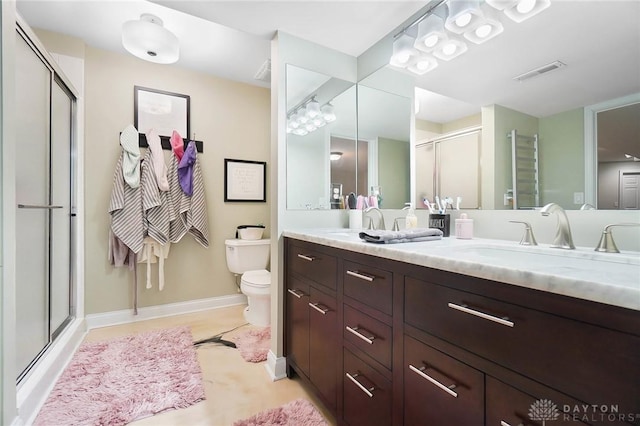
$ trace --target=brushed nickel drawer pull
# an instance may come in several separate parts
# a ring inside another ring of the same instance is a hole
[[[309,256],[301,254],[297,254],[297,258],[298,257],[307,261],[312,261],[316,259],[312,256]]]
[[[452,396],[457,398],[458,394],[452,390],[457,386],[454,384],[447,386],[441,383],[435,379],[428,375],[423,372],[426,370],[426,367],[417,368],[410,364],[409,363],[409,368],[420,376],[427,380],[439,388],[446,392]]]
[[[346,274],[366,281],[373,282],[375,278],[375,277],[362,274],[357,271],[346,270]]]
[[[351,374],[347,372],[346,375],[351,381],[355,384],[365,393],[370,397],[374,396],[372,392],[375,390],[375,386],[368,389],[363,386],[357,379],[356,381],[356,377],[358,377],[358,374],[355,374],[351,375]]]
[[[328,311],[329,313],[329,309],[327,308],[321,308],[317,305],[319,305],[319,303],[308,303],[310,304],[308,305],[325,316]]]
[[[295,289],[288,289],[286,290],[297,298],[301,298],[305,295],[303,292],[299,292]]]
[[[363,340],[370,344],[373,344],[373,339],[374,341],[375,337],[376,336],[370,335],[370,337],[367,337],[359,332],[360,329],[357,327],[353,327],[346,326],[346,330],[350,332],[358,337]],[[367,333],[370,334],[372,333]]]
[[[504,325],[510,327],[514,327],[514,322],[510,321],[507,316],[502,318],[482,312],[470,308],[466,305],[460,305],[452,303],[448,303],[448,307],[469,314]]]
[[[501,419],[500,426],[512,426],[512,425],[502,420]],[[524,423],[520,422],[517,426],[525,426]]]

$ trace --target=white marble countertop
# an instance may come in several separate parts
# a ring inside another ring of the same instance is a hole
[[[435,241],[392,244],[377,244],[361,241],[357,231],[347,229],[302,229],[284,231],[283,236],[380,257],[525,287],[640,311],[640,252],[604,253],[595,252],[592,248],[578,247],[574,250],[568,250],[552,248],[548,245],[522,246],[512,241],[485,239],[464,240],[450,237]]]

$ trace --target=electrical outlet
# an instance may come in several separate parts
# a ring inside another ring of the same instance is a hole
[[[573,194],[574,204],[579,205],[585,204],[584,203],[584,192],[574,192]]]

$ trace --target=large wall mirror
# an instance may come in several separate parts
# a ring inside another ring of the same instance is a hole
[[[322,210],[344,208],[344,199],[348,194],[361,195],[379,195],[379,207],[391,209],[402,208],[410,199],[410,125],[411,101],[410,96],[400,96],[394,77],[407,80],[395,71],[379,70],[358,85],[313,71],[286,64],[287,125],[287,210],[312,209]],[[315,117],[309,117],[309,111],[319,111]],[[329,120],[324,119],[329,112]]]
[[[491,140],[482,140],[481,161],[482,209],[510,209],[514,207],[508,197],[513,185],[510,131],[514,129],[524,136],[537,136],[539,143],[538,175],[539,197],[537,207],[553,201],[568,209],[580,209],[587,201],[599,209],[637,209],[640,198],[640,160],[640,139],[640,3],[633,1],[554,1],[548,9],[520,24],[502,17],[504,32],[483,44],[470,43],[466,53],[447,62],[443,61],[433,70],[415,78],[420,110],[416,117],[416,140],[427,139],[461,128],[482,125],[484,139],[488,134]],[[597,114],[593,145],[584,139],[591,137],[585,130],[585,113],[591,105],[606,102],[613,106]],[[547,72],[533,72],[530,78],[517,79],[525,73],[556,62],[561,61],[560,67]],[[585,167],[585,159],[594,158],[594,167]],[[597,188],[590,189],[586,182],[597,179]],[[531,200],[524,208],[536,207]]]

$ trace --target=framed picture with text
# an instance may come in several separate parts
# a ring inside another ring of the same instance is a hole
[[[224,202],[266,202],[266,162],[242,160],[230,159],[224,159]]]

